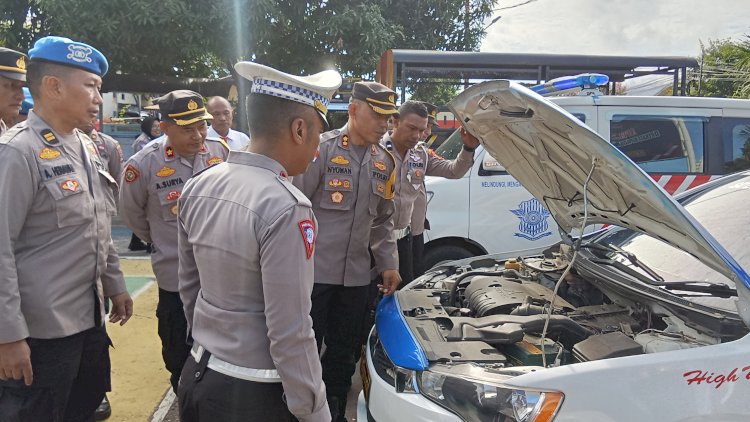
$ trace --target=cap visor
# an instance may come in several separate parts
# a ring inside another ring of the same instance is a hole
[[[186,116],[187,118],[176,119],[168,118],[165,120],[171,120],[176,124],[180,126],[186,126],[197,122],[203,120],[212,120],[213,116],[207,112],[194,117]]]
[[[18,81],[26,82],[26,74],[24,73],[12,72],[4,71],[0,71],[0,76],[10,79]]]
[[[384,108],[379,106],[373,105],[374,104],[368,102],[368,103],[375,112],[382,115],[397,115],[398,113],[398,109],[394,108]]]

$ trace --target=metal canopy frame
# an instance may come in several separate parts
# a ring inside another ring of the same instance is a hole
[[[649,57],[549,54],[524,54],[469,52],[454,52],[394,49],[385,51],[381,57],[377,73],[378,81],[395,89],[401,88],[402,103],[405,99],[405,83],[412,79],[454,79],[458,82],[469,84],[471,80],[502,79],[533,81],[539,84],[558,77],[587,73],[599,73],[607,75],[610,80],[606,93],[615,94],[615,83],[640,76],[664,74],[673,76],[673,95],[686,95],[686,74],[688,68],[698,68],[697,59],[690,57]]]

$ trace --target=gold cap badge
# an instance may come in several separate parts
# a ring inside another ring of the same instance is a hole
[[[198,105],[196,101],[191,99],[188,103],[187,106],[189,110],[196,110],[198,107]]]
[[[16,65],[19,69],[23,70],[27,69],[26,68],[25,58],[22,56],[20,57],[19,57],[16,63]]]

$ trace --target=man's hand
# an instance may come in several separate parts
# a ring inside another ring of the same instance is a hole
[[[474,149],[479,146],[480,143],[478,139],[471,134],[463,127],[461,126],[460,133],[463,143],[467,148]]]
[[[0,344],[0,380],[24,380],[26,386],[30,386],[33,381],[33,374],[30,356],[30,349],[25,339],[9,343]]]
[[[394,269],[390,269],[384,271],[382,275],[382,284],[378,285],[381,293],[388,295],[394,293],[398,287],[402,280],[398,271]]]
[[[128,292],[123,292],[110,298],[112,302],[112,308],[109,315],[109,321],[112,323],[120,322],[121,327],[131,318],[133,311],[133,302]]]

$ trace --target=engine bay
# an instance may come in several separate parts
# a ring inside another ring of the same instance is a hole
[[[501,261],[483,258],[463,266],[444,267],[427,274],[414,285],[399,292],[398,303],[407,323],[430,363],[457,365],[469,363],[487,368],[502,368],[527,366],[548,367],[596,360],[697,347],[719,343],[730,339],[685,320],[684,314],[670,312],[668,306],[646,300],[640,301],[621,297],[612,291],[601,289],[602,283],[588,279],[577,272],[575,266],[561,279],[568,265],[570,252],[563,249],[540,257]],[[557,296],[553,292],[559,281]]]

